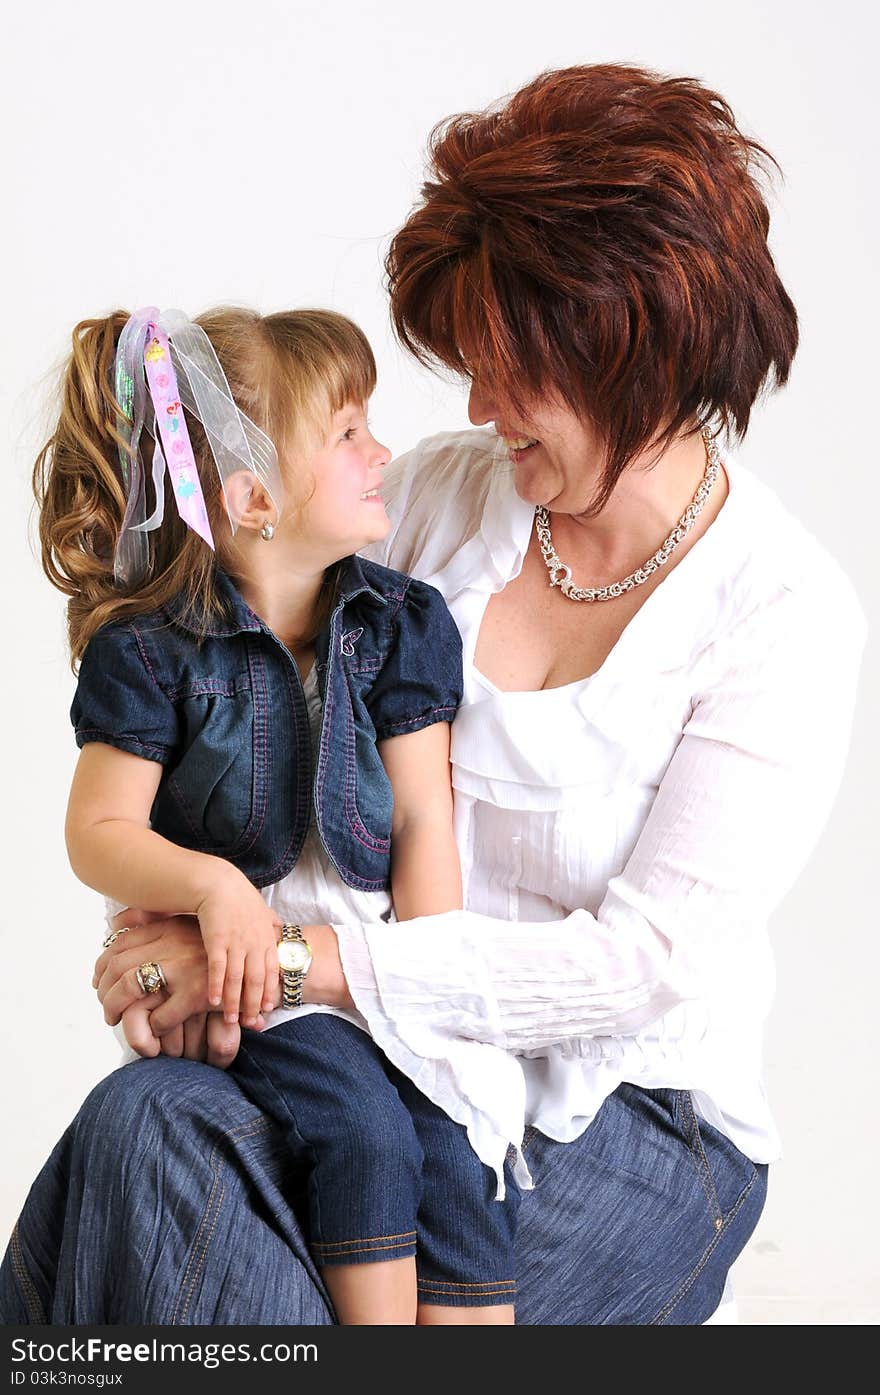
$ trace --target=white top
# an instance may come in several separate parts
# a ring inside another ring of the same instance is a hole
[[[451,732],[456,831],[462,859],[466,910],[396,923],[334,923],[351,992],[381,1048],[427,1094],[465,1125],[477,1152],[500,1176],[507,1144],[519,1144],[526,1121],[561,1142],[578,1137],[619,1082],[693,1090],[698,1111],[757,1163],[778,1158],[779,1142],[762,1083],[761,1038],[775,983],[766,921],[803,867],[827,819],[843,770],[866,625],[846,575],[764,484],[738,463],[727,464],[730,492],[716,520],[645,601],[598,672],[585,680],[538,692],[500,692],[473,668],[474,649],[488,598],[520,572],[535,512],[515,494],[511,465],[494,431],[482,429],[430,437],[390,467],[383,490],[393,529],[365,554],[434,584],[445,597],[463,635],[465,696]],[[517,1149],[517,1179],[530,1184]]]
[[[364,921],[384,920],[391,914],[392,902],[389,892],[365,892],[346,886],[321,845],[313,808],[303,848],[295,866],[282,880],[262,890],[263,899],[276,911],[282,921],[305,925],[323,923],[338,916]],[[322,720],[322,708],[314,665],[303,682],[310,725],[313,781],[315,752],[319,749]],[[266,1020],[267,1031],[285,1021],[317,1012],[340,1016],[367,1031],[365,1019],[357,1014],[317,1004],[303,1004],[300,1008],[275,1010]]]

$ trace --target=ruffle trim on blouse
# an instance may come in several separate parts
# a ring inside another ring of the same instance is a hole
[[[378,990],[366,946],[352,937],[338,935],[341,927],[333,927],[338,936],[345,975],[373,1038],[385,1055],[429,1099],[465,1129],[474,1152],[496,1175],[496,1200],[505,1199],[504,1162],[510,1163],[515,1181],[525,1191],[534,1185],[521,1148],[525,1125],[526,1084],[522,1069],[516,1057],[499,1047],[436,1032],[426,1020],[396,1023],[388,1018]],[[482,1105],[472,1095],[476,1079],[486,1102]],[[402,1032],[411,1039],[404,1042]]]
[[[572,699],[553,701],[552,690],[522,696],[536,697],[536,702],[506,701],[503,695],[460,706],[452,729],[450,754],[456,786],[475,796],[483,796],[483,782],[491,781],[501,789],[500,805],[509,805],[502,787],[529,786],[534,793],[528,807],[551,809],[565,804],[564,792],[602,785],[610,793],[641,779],[628,748],[622,743],[613,743],[599,725],[585,718],[583,710],[588,688]],[[552,736],[548,734],[547,723],[552,724]],[[491,727],[491,739],[487,739],[487,727]]]

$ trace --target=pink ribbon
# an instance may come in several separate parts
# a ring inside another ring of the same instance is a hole
[[[144,352],[144,365],[147,382],[155,413],[156,425],[167,467],[171,476],[174,496],[180,518],[215,550],[215,545],[207,514],[204,496],[179,396],[177,377],[173,366],[168,338],[155,323],[150,322]]]

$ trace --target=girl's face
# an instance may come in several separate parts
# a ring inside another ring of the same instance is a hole
[[[381,494],[382,472],[391,458],[391,452],[372,437],[366,414],[366,405],[349,402],[332,419],[330,433],[324,446],[312,456],[308,465],[314,480],[314,490],[301,512],[301,529],[311,547],[325,551],[334,561],[385,537],[390,527]]]

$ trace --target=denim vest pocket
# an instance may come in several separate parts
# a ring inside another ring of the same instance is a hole
[[[390,782],[377,748],[375,730],[358,691],[363,684],[353,675],[349,680],[351,685],[352,720],[349,730],[353,737],[353,748],[347,752],[345,783],[345,812],[348,825],[357,842],[373,851],[384,853],[390,852],[393,798]]]
[[[177,704],[183,732],[183,752],[164,778],[154,803],[153,821],[167,838],[199,851],[229,858],[252,844],[258,830],[255,826],[254,707],[250,688],[214,683],[207,691],[190,693]]]

